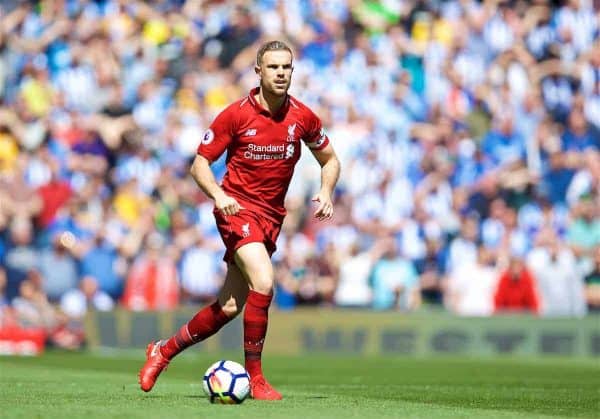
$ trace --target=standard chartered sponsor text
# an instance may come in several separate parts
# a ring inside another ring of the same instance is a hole
[[[262,160],[285,159],[285,145],[275,145],[271,144],[267,145],[258,145],[253,143],[249,143],[247,147],[247,151],[245,151],[244,156],[245,158],[255,160]]]

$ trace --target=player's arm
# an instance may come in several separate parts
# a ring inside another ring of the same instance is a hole
[[[190,174],[204,193],[215,202],[215,207],[225,215],[233,215],[237,213],[241,207],[235,199],[227,195],[218,184],[210,167],[210,163],[207,158],[201,155],[197,155],[190,169]]]
[[[197,149],[197,155],[190,169],[190,172],[195,181],[205,194],[215,202],[215,206],[223,215],[233,215],[237,213],[241,207],[235,199],[227,195],[219,185],[216,180],[210,166],[215,161],[223,154],[232,141],[237,123],[235,117],[235,113],[230,106],[219,114],[205,133]]]
[[[331,218],[333,214],[333,206],[332,199],[334,190],[340,174],[340,163],[332,146],[329,144],[321,149],[311,149],[312,153],[321,166],[321,187],[319,192],[313,197],[313,201],[318,202],[319,204],[314,216],[320,220],[325,220]]]
[[[219,197],[226,195],[218,184],[210,167],[210,163],[207,158],[201,155],[196,155],[196,156],[190,169],[190,173],[197,184],[206,195],[213,200],[215,200]]]

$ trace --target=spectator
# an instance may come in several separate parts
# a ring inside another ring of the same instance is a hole
[[[42,328],[49,331],[53,330],[58,326],[59,320],[57,314],[54,310],[53,306],[49,303],[46,297],[34,284],[33,280],[24,280],[20,285],[19,290],[19,294],[14,300],[12,304],[14,308],[20,325],[26,328]]]
[[[373,298],[372,307],[377,310],[387,310],[394,309],[402,311],[411,311],[417,308],[420,304],[420,297],[419,278],[414,266],[410,261],[403,258],[398,254],[398,248],[393,240],[386,241],[385,244],[386,249],[381,258],[374,266],[371,276]]]
[[[5,307],[7,307],[9,302],[6,295],[7,278],[6,271],[2,268],[0,268],[0,311],[4,310]]]
[[[313,266],[316,276],[316,287],[320,296],[321,303],[325,305],[333,305],[334,295],[337,288],[337,283],[339,275],[340,256],[335,246],[331,242],[322,254],[314,257],[313,260],[314,266]]]
[[[81,279],[78,289],[72,289],[63,294],[60,301],[60,309],[71,319],[78,320],[82,320],[86,313],[91,310],[104,311],[110,311],[114,306],[114,302],[109,295],[99,290],[97,281],[92,277],[86,276]]]
[[[36,216],[40,211],[42,207],[42,202],[34,188],[27,184],[25,174],[29,160],[26,155],[20,155],[16,163],[13,171],[7,173],[0,178],[0,208],[7,216],[30,217]]]
[[[471,217],[463,219],[461,226],[460,235],[453,240],[450,244],[448,254],[447,271],[451,276],[454,270],[466,265],[472,265],[477,259],[479,234],[478,229],[479,229],[477,220]]]
[[[581,268],[586,273],[591,270],[593,250],[600,245],[600,219],[597,214],[597,208],[593,196],[589,195],[583,195],[580,200],[573,208],[573,219],[567,231],[567,241],[579,261]]]
[[[525,141],[521,135],[514,130],[514,117],[509,114],[499,116],[496,122],[497,128],[492,130],[484,139],[482,143],[482,149],[486,157],[497,167],[501,167],[518,161],[524,158],[525,154]]]
[[[18,295],[21,281],[22,283],[30,272],[38,268],[39,256],[39,252],[32,244],[33,229],[30,220],[26,218],[14,217],[10,225],[10,240],[4,258],[7,280],[6,294],[9,302]]]
[[[592,132],[591,128],[585,118],[584,113],[576,109],[571,111],[568,120],[567,128],[562,136],[562,147],[563,151],[570,152],[583,153],[587,151],[598,150],[600,147],[600,139]]]
[[[147,237],[146,244],[147,250],[136,259],[127,278],[122,301],[126,308],[134,311],[153,310],[167,310],[176,308],[179,301],[178,281],[176,267],[171,257],[167,252],[165,240],[159,233],[154,232]]]
[[[527,263],[537,281],[537,286],[540,296],[540,315],[548,317],[582,317],[585,313],[585,300],[583,296],[584,290],[582,276],[578,268],[574,254],[567,246],[562,243],[554,231],[547,226],[539,232],[536,239],[536,247],[528,254]]]
[[[543,99],[546,109],[555,121],[565,122],[572,105],[574,95],[579,90],[579,81],[572,75],[567,72],[562,72],[560,64],[555,62],[546,61],[548,72],[541,77],[541,87]]]
[[[444,284],[445,291],[445,306],[453,313],[463,316],[473,316],[478,317],[491,315],[494,311],[494,292],[496,288],[498,279],[498,271],[495,265],[495,261],[494,254],[489,250],[483,246],[478,248],[477,252],[476,259],[467,261],[457,266],[454,270],[450,272],[448,277]]]
[[[93,242],[88,251],[83,254],[80,261],[80,274],[84,277],[91,277],[97,284],[99,291],[108,294],[112,299],[117,300],[121,297],[123,290],[123,283],[127,267],[127,263],[126,259],[112,241],[108,238],[109,233],[107,228],[102,228],[96,234]]]
[[[424,302],[436,304],[441,304],[443,299],[443,291],[442,286],[446,262],[446,250],[443,246],[443,242],[441,237],[432,236],[427,238],[426,243],[426,252],[424,257],[416,261],[415,267],[419,276],[419,280],[421,291],[421,296]]]
[[[503,271],[500,275],[494,297],[494,313],[520,313],[524,312],[539,313],[540,309],[539,299],[536,292],[536,284],[533,276],[523,261],[515,257],[511,257],[508,268]]]
[[[18,142],[11,130],[7,125],[0,124],[0,176],[3,176],[13,171],[18,160],[20,151],[18,146]]]
[[[369,285],[369,278],[374,265],[386,250],[387,245],[380,241],[375,244],[372,248],[366,251],[361,250],[359,242],[355,242],[347,259],[342,259],[341,263],[339,281],[334,297],[336,305],[344,307],[368,307],[373,301],[372,291]]]
[[[595,253],[594,270],[593,268],[592,272],[585,277],[585,300],[587,304],[588,309],[595,312],[600,311],[600,247],[597,247]]]
[[[69,290],[77,288],[79,279],[77,261],[72,253],[76,243],[76,239],[73,233],[66,231],[55,233],[52,239],[52,247],[42,251],[39,257],[39,271],[43,278],[43,289],[51,302],[58,302],[63,294]]]
[[[41,199],[42,203],[42,207],[37,219],[37,224],[42,228],[47,228],[54,220],[58,211],[68,202],[71,197],[73,192],[68,182],[60,177],[59,170],[60,170],[58,162],[49,156],[47,158],[50,171],[50,180],[42,186],[38,188],[37,192]]]
[[[291,310],[297,307],[297,300],[296,295],[298,291],[298,284],[296,278],[298,272],[294,270],[288,254],[286,257],[275,265],[276,275],[276,282],[274,296],[274,300],[280,310]]]
[[[210,301],[220,288],[221,274],[220,263],[215,256],[213,250],[206,239],[200,232],[196,232],[194,242],[186,248],[181,259],[180,272],[182,297],[182,301],[195,304],[204,303]]]
[[[40,288],[40,280],[34,272],[29,278],[21,283],[19,291],[19,296],[13,301],[13,305],[18,323],[22,328],[30,328],[41,329],[45,331],[47,335],[47,344],[55,346],[59,348],[72,350],[79,349],[82,345],[84,340],[83,331],[78,328],[73,328],[68,325],[68,319],[53,306],[48,301],[47,297]]]
[[[566,198],[569,205],[574,206],[583,196],[591,196],[595,193],[597,194],[600,190],[600,154],[593,152],[586,153],[583,157],[584,165],[575,173],[566,193]]]

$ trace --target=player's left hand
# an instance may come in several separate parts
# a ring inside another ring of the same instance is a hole
[[[319,204],[317,209],[314,214],[314,217],[322,221],[329,219],[333,216],[333,204],[330,195],[325,192],[321,191],[312,198],[312,202],[316,202]]]

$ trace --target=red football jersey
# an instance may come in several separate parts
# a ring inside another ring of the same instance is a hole
[[[219,158],[223,152],[227,150],[227,170],[222,183],[223,190],[238,201],[242,207],[255,211],[278,222],[282,221],[285,215],[284,200],[296,164],[301,154],[301,140],[312,150],[320,150],[327,146],[329,141],[323,130],[320,119],[305,105],[289,95],[277,115],[272,115],[255,100],[259,88],[255,88],[244,98],[230,105],[216,117],[198,146],[197,153],[212,162]]]

